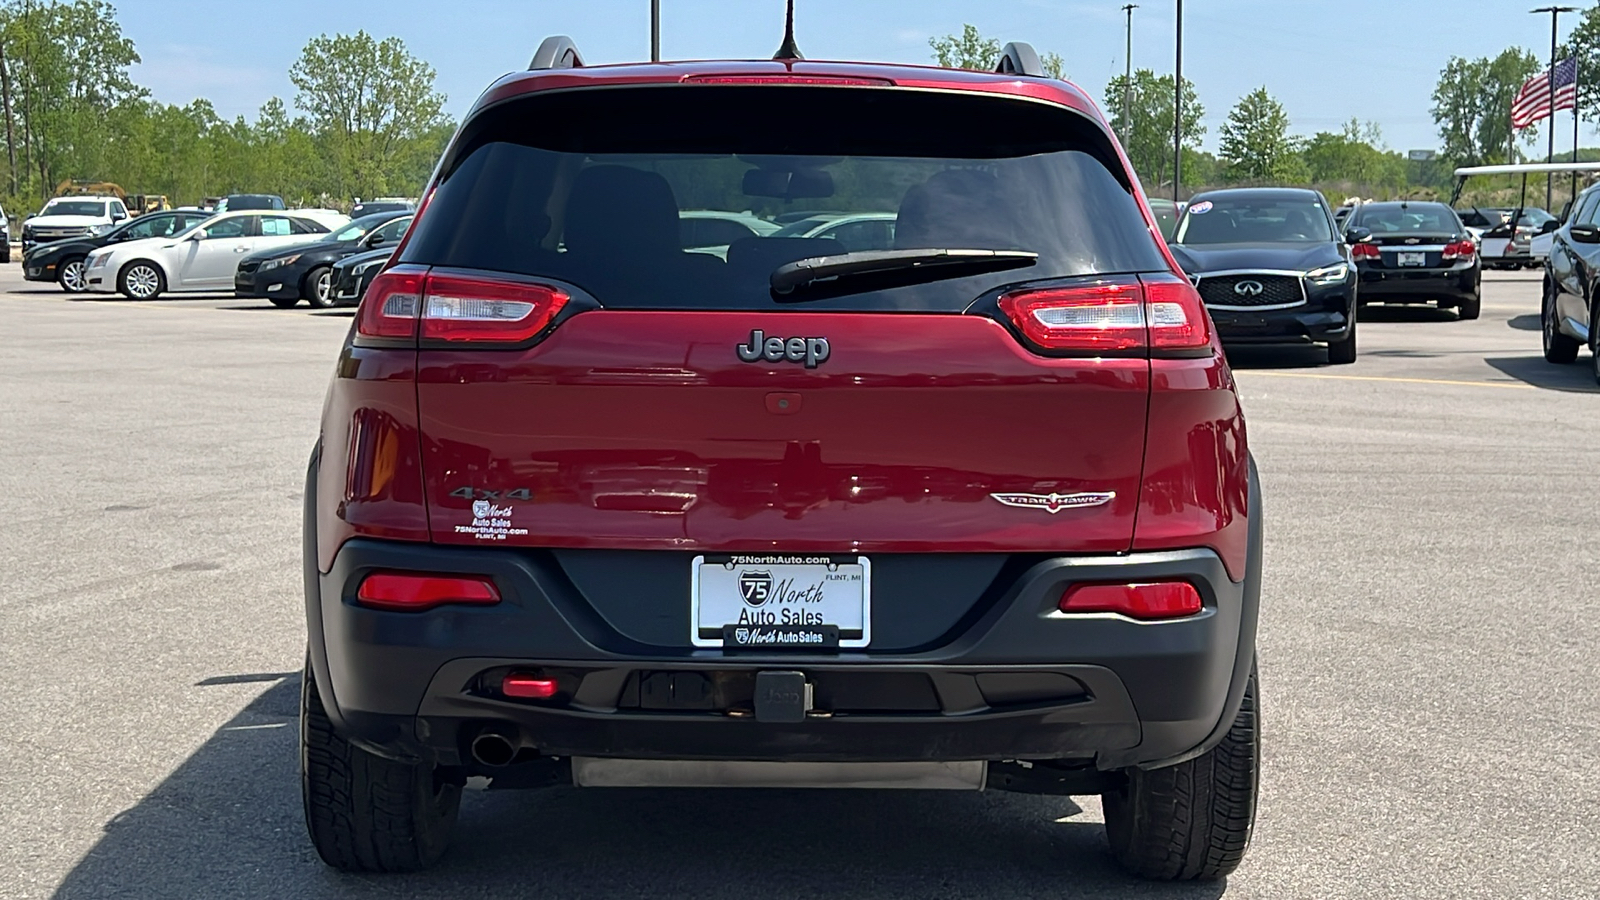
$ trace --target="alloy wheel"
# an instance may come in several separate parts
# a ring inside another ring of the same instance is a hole
[[[1543,293],[1541,308],[1541,327],[1543,348],[1548,356],[1550,352],[1555,338],[1555,321],[1553,295],[1551,288],[1547,285]]]
[[[156,294],[159,289],[160,280],[159,275],[150,265],[139,265],[129,270],[125,277],[125,284],[129,295],[135,299],[141,300],[148,299]]]
[[[322,273],[319,277],[316,283],[315,290],[317,301],[319,306],[325,306],[329,304],[331,292],[331,269]]]
[[[83,260],[71,260],[62,267],[59,274],[59,282],[66,291],[73,293],[79,293],[85,291],[87,287],[85,264]]]

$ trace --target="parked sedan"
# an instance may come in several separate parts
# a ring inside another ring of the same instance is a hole
[[[898,216],[894,213],[868,212],[856,213],[819,214],[787,224],[769,236],[776,238],[810,238],[835,240],[848,252],[856,252],[894,249]]]
[[[1590,187],[1578,195],[1566,220],[1555,232],[1545,272],[1541,310],[1543,354],[1548,362],[1565,365],[1574,362],[1581,347],[1590,349],[1596,382],[1600,385],[1600,302],[1595,302],[1600,290],[1600,185]]]
[[[1362,204],[1347,224],[1347,237],[1360,277],[1360,302],[1413,303],[1434,303],[1441,309],[1455,308],[1461,319],[1478,319],[1480,312],[1481,265],[1474,240],[1455,212],[1444,203],[1399,201]]]
[[[181,236],[128,241],[92,251],[86,262],[88,290],[101,293],[120,292],[132,300],[151,300],[165,292],[230,290],[239,260],[252,251],[302,242],[331,230],[319,220],[291,211],[249,211],[223,212],[208,218]]]
[[[1338,237],[1327,201],[1317,190],[1252,188],[1206,192],[1193,197],[1179,223],[1172,251],[1194,283],[1210,311],[1224,345],[1318,343],[1327,345],[1329,363],[1346,364],[1356,361],[1356,273],[1347,249]]]
[[[235,273],[234,288],[236,296],[266,299],[279,308],[292,308],[303,298],[313,307],[324,308],[332,305],[332,266],[346,256],[380,247],[394,247],[409,226],[412,216],[404,212],[382,212],[357,219],[315,241],[276,247],[251,254],[240,260]]]
[[[210,212],[196,209],[180,209],[146,214],[124,222],[106,233],[39,244],[25,254],[23,260],[23,276],[28,281],[55,282],[67,293],[79,293],[87,290],[84,261],[90,253],[99,248],[128,241],[177,236],[214,214]]]
[[[331,278],[332,284],[332,306],[357,306],[375,276],[383,269],[383,265],[393,254],[393,246],[347,256],[333,265]]]

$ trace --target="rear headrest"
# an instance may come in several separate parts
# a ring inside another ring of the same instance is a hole
[[[900,207],[895,236],[895,247],[904,249],[925,248],[1011,248],[1016,246],[1016,237],[1013,231],[1014,216],[1010,214],[1002,197],[1000,184],[996,176],[984,171],[960,169],[938,172],[922,184],[908,190]]]
[[[565,221],[564,240],[569,252],[584,255],[618,252],[653,255],[681,251],[680,229],[677,203],[668,182],[659,174],[617,165],[600,165],[584,169],[577,176],[568,203]]]

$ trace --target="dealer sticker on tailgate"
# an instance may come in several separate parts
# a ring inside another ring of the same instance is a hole
[[[863,556],[762,554],[758,555],[723,554],[695,556],[691,568],[691,636],[694,646],[758,650],[810,650],[866,647],[870,639],[870,562]]]

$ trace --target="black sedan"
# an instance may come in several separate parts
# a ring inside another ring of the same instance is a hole
[[[179,209],[145,214],[126,221],[98,235],[89,235],[36,245],[23,255],[23,276],[28,281],[55,282],[68,293],[79,293],[87,290],[83,261],[91,251],[111,244],[133,240],[176,236],[215,214],[210,211],[195,209]]]
[[[394,248],[386,247],[349,256],[334,265],[331,278],[333,286],[333,306],[357,306],[372,281],[392,255]]]
[[[336,262],[350,255],[381,247],[394,247],[409,226],[412,215],[402,212],[384,212],[356,219],[316,241],[277,248],[248,256],[240,261],[235,275],[235,295],[241,297],[264,298],[279,308],[292,308],[304,297],[314,308],[333,306],[332,267]]]
[[[1205,192],[1192,198],[1179,225],[1172,246],[1173,254],[1195,284],[1209,310],[1224,345],[1325,343],[1330,363],[1345,364],[1356,361],[1356,271],[1338,234],[1327,202],[1319,192],[1304,189],[1250,188]]]
[[[1398,201],[1362,204],[1347,223],[1346,236],[1360,276],[1360,303],[1434,303],[1441,309],[1455,308],[1460,319],[1478,319],[1481,305],[1481,266],[1476,244],[1455,211],[1443,203]]]

